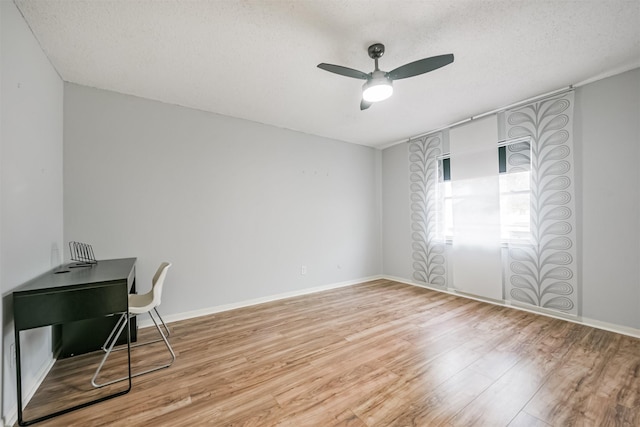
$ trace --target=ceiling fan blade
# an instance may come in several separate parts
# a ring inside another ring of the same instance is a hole
[[[397,80],[415,76],[432,71],[449,64],[454,61],[454,54],[446,54],[427,58],[409,63],[399,67],[389,72],[388,75],[391,80]]]
[[[369,108],[369,107],[373,104],[364,100],[361,100],[360,107],[360,109],[361,111]]]
[[[330,64],[322,63],[317,65],[317,67],[327,71],[345,76],[364,80],[368,80],[370,78],[369,74],[353,69],[346,67]]]

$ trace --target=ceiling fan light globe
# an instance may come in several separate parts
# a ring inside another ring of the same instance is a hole
[[[390,80],[386,78],[379,79],[373,79],[366,82],[363,87],[363,99],[368,102],[378,102],[386,99],[390,97],[393,93],[393,88],[392,84]]]

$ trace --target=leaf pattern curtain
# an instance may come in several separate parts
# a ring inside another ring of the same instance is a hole
[[[437,191],[437,186],[442,172],[438,167],[438,158],[443,154],[444,132],[440,132],[418,138],[409,141],[410,170],[411,218],[412,252],[413,264],[413,279],[421,283],[443,288],[447,287],[447,266],[444,239],[438,235],[438,222],[441,217],[442,204]]]
[[[531,137],[531,224],[531,240],[529,244],[509,242],[505,283],[507,295],[512,301],[559,311],[574,315],[578,314],[576,251],[576,232],[573,145],[573,120],[574,95],[573,91],[511,110],[505,111],[505,130],[507,138]],[[507,153],[507,164],[522,163],[522,152]]]

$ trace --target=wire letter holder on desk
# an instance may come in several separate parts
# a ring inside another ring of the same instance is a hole
[[[69,242],[70,254],[71,260],[78,262],[70,267],[82,267],[89,266],[97,264],[93,250],[91,245],[84,243],[72,241]]]

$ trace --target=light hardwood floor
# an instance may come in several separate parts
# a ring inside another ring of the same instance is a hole
[[[640,340],[560,320],[385,280],[381,280],[173,323],[171,341],[178,358],[171,368],[136,378],[130,394],[38,424],[44,426],[424,426],[640,426]],[[96,355],[60,360],[28,408],[32,416],[52,408],[44,401],[56,398],[57,404],[85,399]],[[161,343],[134,350],[135,362],[166,358]],[[115,367],[105,370],[105,375],[117,374]]]

